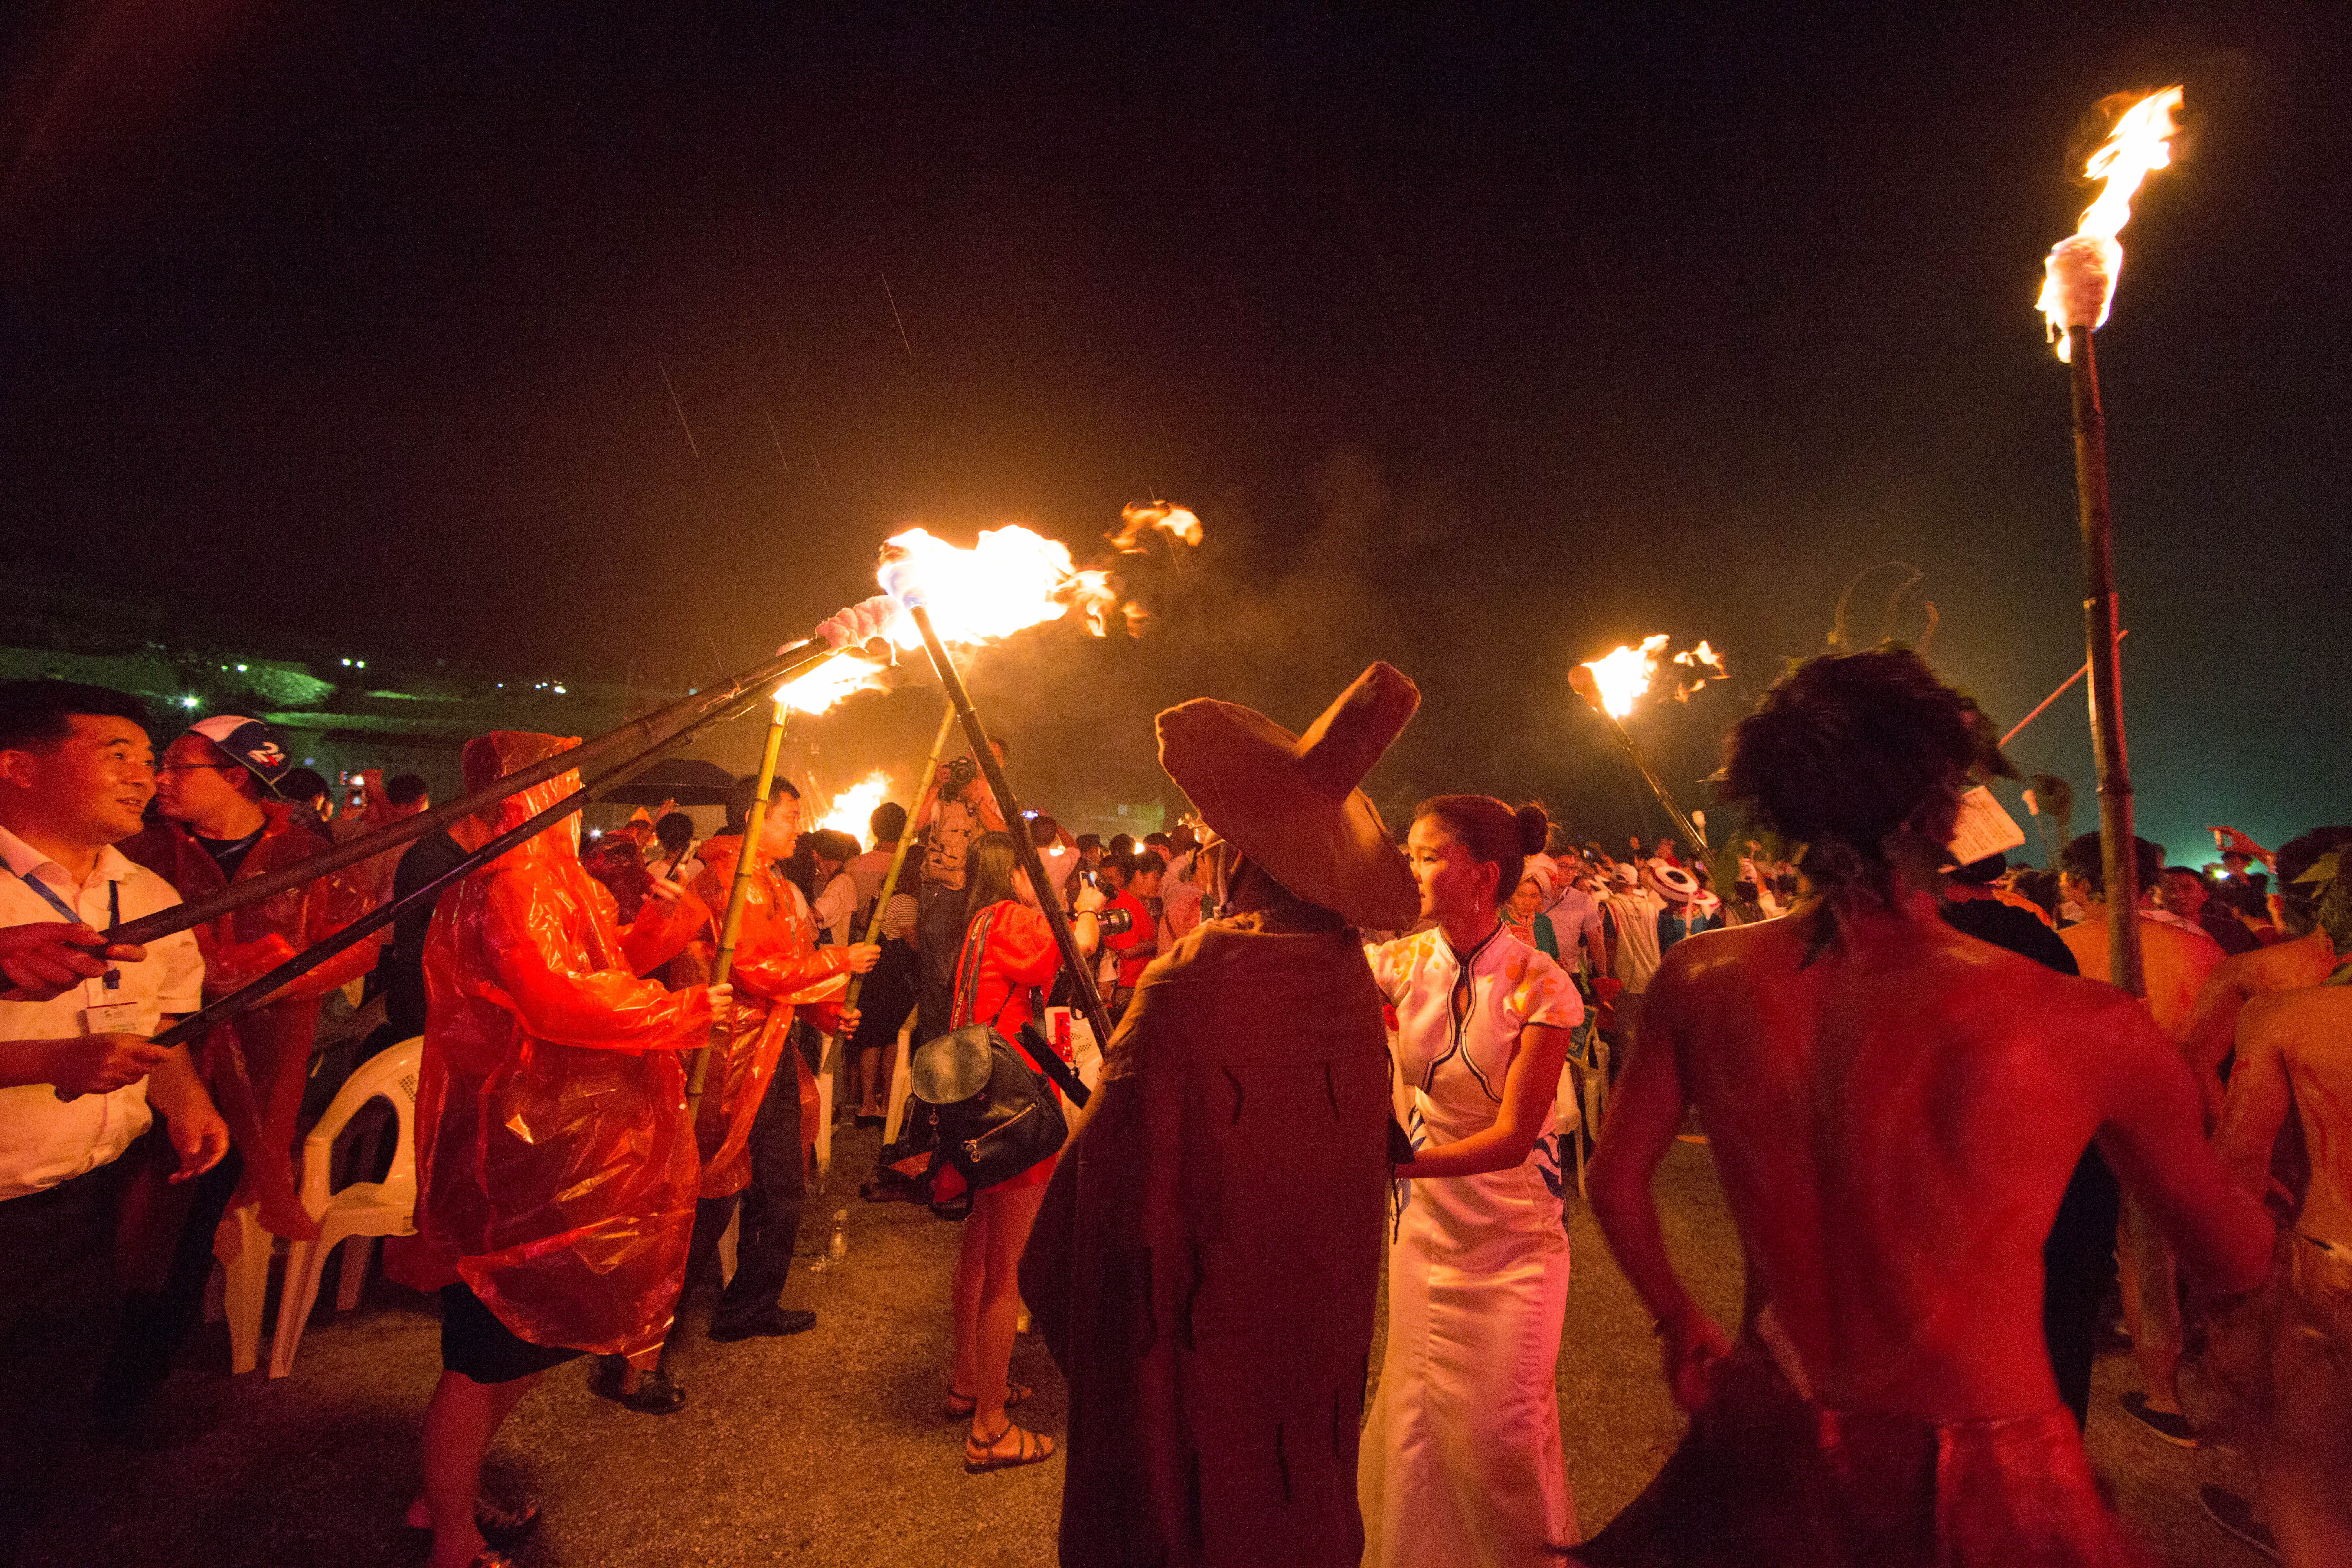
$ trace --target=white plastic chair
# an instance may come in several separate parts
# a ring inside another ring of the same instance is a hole
[[[212,1251],[219,1264],[217,1311],[208,1296],[206,1320],[226,1316],[229,1326],[233,1375],[252,1372],[257,1365],[274,1238],[258,1222],[258,1203],[248,1203],[229,1208],[215,1231]]]
[[[356,1307],[366,1275],[374,1237],[413,1235],[416,1194],[415,1121],[422,1039],[420,1036],[394,1045],[362,1065],[345,1083],[303,1144],[299,1195],[305,1208],[320,1224],[318,1238],[290,1242],[269,1369],[271,1379],[288,1376],[299,1338],[313,1307],[326,1260],[336,1246],[345,1245],[337,1303],[339,1311]],[[396,1120],[396,1142],[389,1171],[382,1182],[356,1182],[331,1191],[332,1159],[337,1140],[362,1108],[379,1097],[389,1101]]]

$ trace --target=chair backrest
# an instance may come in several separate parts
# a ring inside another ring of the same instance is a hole
[[[415,1188],[415,1104],[422,1054],[422,1036],[394,1044],[361,1065],[348,1079],[306,1139],[302,1164],[302,1204],[314,1215],[323,1212],[330,1199],[330,1156],[335,1141],[362,1107],[379,1097],[390,1102],[397,1123],[396,1143],[391,1166],[381,1184],[384,1201],[414,1203]]]

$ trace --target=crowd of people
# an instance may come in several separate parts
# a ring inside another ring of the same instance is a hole
[[[805,825],[796,787],[740,780],[714,835],[666,810],[583,844],[575,817],[540,830],[235,1017],[167,1047],[170,1024],[439,878],[578,786],[562,772],[392,851],[309,879],[289,868],[432,805],[420,779],[371,780],[341,813],[259,721],[209,717],[163,746],[136,699],[54,680],[0,685],[0,1345],[14,1385],[79,1391],[12,1409],[0,1430],[0,1547],[29,1520],[77,1423],[134,1426],[198,1317],[222,1216],[243,1205],[269,1237],[319,1234],[295,1181],[297,1142],[320,1094],[321,1003],[355,984],[383,1015],[339,1067],[418,1037],[416,1238],[385,1252],[386,1273],[439,1300],[442,1373],[423,1415],[415,1526],[435,1568],[493,1568],[540,1521],[534,1502],[484,1495],[481,1463],[502,1422],[549,1369],[587,1356],[596,1393],[656,1417],[690,1401],[676,1345],[802,1334],[815,1314],[786,1303],[825,1069],[855,1127],[891,1115],[898,1041],[988,1030],[1073,1125],[1057,1152],[983,1177],[918,1100],[866,1188],[961,1220],[940,1399],[971,1475],[1065,1458],[1060,1560],[1074,1563],[2105,1563],[2139,1561],[2093,1479],[2081,1440],[2106,1296],[2116,1284],[2141,1380],[2122,1413],[2156,1439],[2235,1442],[2254,1463],[2256,1496],[2207,1490],[2214,1518],[2298,1566],[2352,1562],[2352,1174],[2336,1120],[2352,1015],[2352,827],[2320,828],[2273,852],[2224,829],[2220,866],[2192,869],[2137,844],[2144,1000],[2109,986],[2109,920],[2097,835],[2066,843],[2051,872],[1948,855],[1961,791],[2001,765],[1975,709],[1906,650],[1818,658],[1778,683],[1727,742],[1722,796],[1756,836],[1727,855],[1665,837],[1616,855],[1487,795],[1437,795],[1395,832],[1359,785],[1419,706],[1410,680],[1375,664],[1303,732],[1205,699],[1160,715],[1160,761],[1195,811],[1170,831],[1106,841],[1005,809],[969,757],[873,813],[867,841]],[[1646,1492],[1589,1541],[1579,1524],[1554,1390],[1570,1279],[1568,1166],[1589,1146],[1593,1215],[1654,1324],[1688,1435]],[[1700,1313],[1669,1261],[1650,1180],[1674,1139],[1701,1126],[1748,1258],[1748,1299],[1734,1333]],[[1010,1366],[1024,1310],[1069,1384],[1066,1432],[1032,1430]],[[109,927],[272,878],[268,893],[140,948],[105,945]],[[498,731],[465,748],[468,791],[567,751],[560,737]],[[2181,1396],[2193,1346],[2224,1404],[2200,1422]],[[1091,1097],[1062,1096],[1055,1055],[1085,1061]],[[1083,1024],[1092,992],[1113,1026],[1100,1041]],[[1368,1380],[1383,1278],[1386,1348]]]

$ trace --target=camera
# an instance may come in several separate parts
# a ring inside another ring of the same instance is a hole
[[[1111,936],[1125,934],[1133,928],[1133,910],[1129,909],[1107,909],[1097,912],[1099,935]]]
[[[959,794],[972,784],[978,773],[976,761],[969,754],[954,758],[948,765],[947,772],[950,791]]]

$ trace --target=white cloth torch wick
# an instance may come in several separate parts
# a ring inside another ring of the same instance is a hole
[[[2113,237],[2079,234],[2065,238],[2053,247],[2045,262],[2045,284],[2038,304],[2045,316],[2047,335],[2055,342],[2061,361],[2071,358],[2066,332],[2076,325],[2096,331],[2107,321],[2123,258],[2121,244]]]

